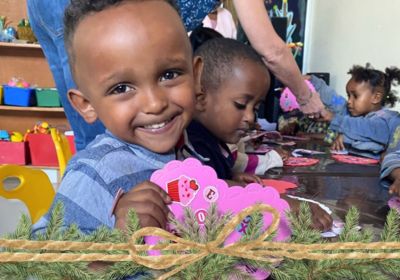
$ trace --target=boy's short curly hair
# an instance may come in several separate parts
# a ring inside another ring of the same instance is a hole
[[[373,92],[378,91],[383,92],[382,102],[382,106],[389,104],[392,108],[398,100],[398,98],[395,91],[391,89],[392,85],[398,85],[400,81],[400,70],[396,67],[389,67],[385,69],[385,72],[380,71],[373,68],[370,63],[367,63],[365,67],[359,65],[355,65],[349,70],[348,74],[350,74],[355,82],[367,82],[371,87]]]
[[[203,70],[201,77],[201,83],[203,90],[217,90],[224,80],[230,77],[234,64],[245,60],[249,60],[258,64],[265,68],[268,74],[268,70],[259,54],[250,46],[236,40],[227,38],[216,38],[207,41],[196,50],[194,55],[202,57],[204,63]]]
[[[74,34],[78,25],[87,15],[105,10],[109,7],[118,5],[124,2],[132,1],[133,2],[156,1],[164,1],[168,3],[179,13],[179,9],[176,4],[175,0],[71,0],[64,13],[64,39],[66,48],[71,60],[73,59],[73,55],[70,50]]]

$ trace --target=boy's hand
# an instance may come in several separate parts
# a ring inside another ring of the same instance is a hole
[[[279,155],[282,159],[283,162],[287,160],[288,159],[290,155],[288,151],[284,150],[283,148],[277,147],[278,148],[274,148],[274,149]]]
[[[343,135],[341,134],[340,133],[334,141],[331,147],[332,150],[336,151],[340,151],[345,150],[345,148],[343,140]]]
[[[313,221],[312,227],[323,232],[331,229],[332,227],[333,220],[331,216],[317,204],[315,203],[311,203],[305,202],[309,204],[311,212],[312,218],[312,223]],[[289,204],[291,208],[291,210],[298,214],[299,209],[301,201],[300,200],[294,199],[288,197],[284,197],[284,198]]]
[[[396,168],[391,172],[390,177],[393,181],[390,187],[389,188],[389,193],[392,194],[396,194],[394,195],[400,196],[400,168]]]
[[[165,191],[155,184],[149,181],[145,181],[133,188],[127,193],[123,194],[117,203],[114,212],[116,219],[115,227],[124,230],[126,226],[126,218],[129,209],[134,209],[138,216],[141,227],[153,226],[163,228],[165,229],[170,211],[166,204],[171,204],[171,198],[167,195]]]
[[[243,185],[246,185],[252,183],[257,183],[262,185],[262,180],[257,175],[239,172],[237,173],[233,173],[232,176],[232,180],[239,183]]]

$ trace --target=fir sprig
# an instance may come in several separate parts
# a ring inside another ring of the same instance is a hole
[[[293,279],[374,279],[382,280],[400,278],[400,260],[297,260],[285,259],[276,267],[271,267],[271,264],[215,254],[210,255],[193,264],[171,278],[176,279],[252,279],[247,270],[261,269],[265,271],[271,271],[274,279],[280,280]],[[24,263],[0,263],[0,280],[19,279],[23,280],[30,279],[44,280],[51,279],[83,280],[100,279],[121,279],[134,275],[141,275],[146,279],[153,279],[156,275],[164,272],[154,272],[143,266],[130,262],[121,262],[105,265],[104,269],[96,272],[88,268],[88,263],[49,263],[28,262]],[[138,217],[133,210],[129,211],[127,221],[127,228],[125,232],[113,229],[102,227],[90,234],[82,233],[75,224],[65,228],[63,226],[64,208],[57,203],[53,210],[48,227],[44,233],[33,235],[31,222],[27,216],[22,217],[15,232],[4,237],[12,239],[60,240],[123,243],[128,242],[131,235],[140,228]],[[205,243],[214,240],[232,215],[219,213],[216,205],[211,205],[204,226],[199,226],[192,210],[187,208],[182,222],[176,220],[172,222],[175,229],[180,236],[190,240]],[[299,243],[308,244],[325,242],[318,231],[311,229],[311,212],[309,206],[305,203],[301,203],[299,214],[288,213],[292,231],[291,243]],[[356,208],[351,208],[346,215],[343,233],[339,237],[339,242],[372,242],[372,233],[366,229],[361,231],[357,228],[359,221],[359,213]],[[380,237],[382,241],[393,242],[400,242],[400,217],[397,211],[391,210],[388,215],[386,223]],[[263,224],[262,213],[256,213],[250,216],[247,230],[239,242],[246,242],[256,239],[262,234]],[[142,243],[143,239],[136,242]]]

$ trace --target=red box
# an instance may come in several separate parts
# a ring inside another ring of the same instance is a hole
[[[74,140],[74,136],[72,135],[66,135],[66,137],[68,141],[70,148],[72,156],[73,155],[76,153],[75,143]]]
[[[26,142],[18,142],[0,141],[0,164],[12,164],[25,165],[30,163],[29,150],[28,143]]]
[[[30,154],[32,165],[37,166],[52,166],[56,167],[59,165],[55,148],[53,141],[50,134],[28,134],[27,139],[29,146]]]

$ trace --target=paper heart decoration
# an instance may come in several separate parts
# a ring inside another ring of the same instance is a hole
[[[287,193],[285,192],[289,189],[297,188],[298,187],[296,184],[289,182],[281,180],[267,179],[263,179],[262,181],[264,186],[271,187],[278,191],[280,194]]]
[[[281,241],[286,240],[291,233],[285,213],[289,208],[288,202],[280,198],[279,194],[274,188],[266,187],[253,183],[248,185],[244,188],[240,186],[228,187],[225,181],[218,179],[215,171],[210,167],[202,165],[197,159],[190,158],[183,161],[170,161],[164,168],[153,173],[150,180],[165,190],[171,197],[173,201],[169,207],[176,218],[181,219],[183,218],[185,207],[191,207],[199,224],[203,226],[209,208],[211,203],[216,203],[219,212],[225,213],[230,212],[234,214],[239,212],[243,209],[256,203],[265,203],[275,208],[280,212],[281,218],[277,234],[274,240]],[[248,221],[244,220],[237,230],[230,235],[225,242],[225,245],[230,244],[238,240],[244,233],[246,229]],[[268,227],[272,221],[272,215],[268,213],[264,213],[264,229]],[[190,188],[196,184],[197,189]]]
[[[332,155],[332,158],[339,162],[347,163],[352,164],[367,165],[374,164],[378,164],[379,162],[379,160],[367,158],[360,157],[347,155]]]
[[[310,158],[298,157],[290,157],[285,161],[284,162],[284,166],[311,166],[317,164],[319,161],[319,159]]]

